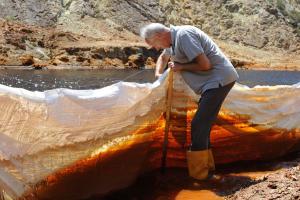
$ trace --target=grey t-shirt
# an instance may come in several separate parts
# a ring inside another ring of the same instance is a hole
[[[238,75],[236,71],[231,63],[228,59],[221,51],[218,47],[204,32],[197,28],[192,26],[184,25],[186,26],[171,26],[170,29],[171,30],[172,46],[169,48],[164,50],[163,53],[170,55],[173,62],[184,63],[190,63],[200,54],[205,54],[209,60],[212,65],[212,69],[207,71],[200,71],[194,72],[182,70],[181,73],[186,83],[192,88],[195,93],[200,94],[204,92],[209,89],[216,88],[226,85],[238,79]]]

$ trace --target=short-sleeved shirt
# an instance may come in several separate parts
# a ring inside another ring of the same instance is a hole
[[[200,54],[205,54],[209,60],[212,66],[212,69],[205,71],[199,71],[195,72],[183,70],[181,72],[182,76],[185,81],[191,88],[195,93],[200,94],[204,93],[206,90],[220,87],[228,84],[237,80],[238,79],[238,75],[235,69],[229,60],[222,52],[215,43],[211,40],[209,36],[199,29],[195,27],[186,25],[184,26],[171,26],[170,29],[171,33],[172,45],[170,48],[164,50],[163,53],[171,56],[171,61],[181,63],[192,63],[196,57]]]

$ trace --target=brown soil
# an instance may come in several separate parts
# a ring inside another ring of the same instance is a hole
[[[0,62],[1,68],[7,68],[11,66],[30,66],[37,69],[44,68],[53,68],[57,69],[70,68],[143,68],[154,68],[156,59],[160,53],[155,50],[149,48],[137,35],[122,31],[111,32],[108,28],[102,38],[95,38],[65,31],[52,27],[45,28],[26,24],[15,21],[0,20]],[[220,48],[228,55],[235,67],[250,69],[289,70],[300,70],[300,58],[299,54],[279,50],[277,51],[267,51],[231,42],[226,42],[218,39],[214,40],[219,44]]]

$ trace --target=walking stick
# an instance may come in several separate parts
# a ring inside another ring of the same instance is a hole
[[[167,153],[168,141],[168,137],[170,122],[171,107],[173,90],[173,71],[171,68],[169,72],[168,82],[168,86],[166,104],[166,119],[164,135],[163,148],[162,156],[161,169],[161,173],[165,173],[166,163]]]

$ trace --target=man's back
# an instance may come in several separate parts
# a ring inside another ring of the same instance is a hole
[[[172,42],[172,47],[165,50],[165,53],[171,55],[172,62],[185,63],[192,63],[198,54],[205,54],[209,60],[212,66],[212,69],[207,71],[200,71],[194,72],[183,70],[181,72],[184,79],[187,83],[195,92],[200,94],[209,89],[216,88],[227,84],[237,80],[238,76],[236,71],[233,66],[229,60],[222,52],[216,44],[211,40],[209,36],[199,29],[192,26],[185,25],[183,26],[172,26],[170,27]]]

